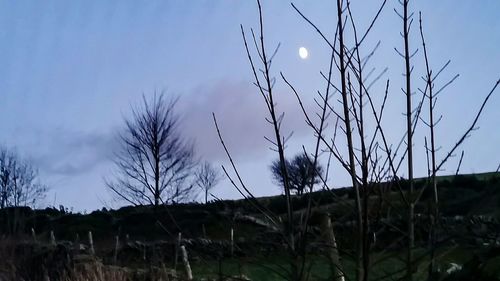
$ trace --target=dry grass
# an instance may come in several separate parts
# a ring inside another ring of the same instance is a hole
[[[152,268],[145,270],[136,269],[132,270],[131,269],[114,266],[110,266],[104,265],[97,261],[88,263],[84,263],[77,266],[70,276],[66,277],[63,281],[96,281],[100,280],[107,281],[129,281],[150,280],[165,281],[178,280],[173,273],[165,268]]]
[[[131,268],[103,264],[99,259],[91,255],[85,254],[75,254],[69,247],[62,245],[52,246],[40,243],[35,243],[25,240],[9,238],[0,238],[0,281],[150,281],[162,281],[183,280],[176,277],[175,272],[165,267]]]

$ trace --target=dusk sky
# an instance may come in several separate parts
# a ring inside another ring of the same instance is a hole
[[[216,113],[226,141],[248,186],[258,195],[280,194],[280,188],[273,184],[269,170],[270,162],[276,157],[263,136],[272,132],[265,120],[265,105],[255,86],[241,36],[240,23],[247,29],[258,26],[258,11],[255,1],[202,1],[0,1],[0,143],[30,158],[39,169],[42,181],[49,185],[50,191],[42,206],[61,204],[79,210],[91,210],[105,206],[118,207],[121,203],[114,202],[103,181],[113,168],[111,160],[117,145],[116,133],[123,125],[123,118],[130,115],[130,106],[141,101],[141,95],[152,96],[156,91],[180,98],[178,112],[182,117],[185,138],[195,138],[197,156],[218,166],[228,163],[217,137],[211,114]],[[500,77],[500,1],[412,0],[412,10],[422,12],[432,68],[438,69],[450,58],[452,63],[436,84],[443,84],[456,74],[461,76],[439,97],[437,111],[444,116],[438,128],[439,160],[471,122],[484,97]],[[325,83],[319,72],[327,70],[330,51],[322,39],[293,9],[288,1],[269,1],[263,1],[266,42],[269,50],[282,43],[272,68],[277,79],[275,89],[279,110],[285,111],[284,133],[294,132],[287,149],[288,156],[301,150],[301,144],[311,148],[312,132],[305,125],[302,114],[294,96],[279,77],[281,70],[301,93],[309,105],[318,90],[324,91]],[[379,71],[388,66],[388,71],[379,83],[383,86],[387,78],[391,79],[388,116],[384,121],[390,137],[396,141],[405,123],[402,104],[403,62],[394,49],[402,47],[402,23],[392,8],[400,9],[398,1],[389,1],[367,41],[366,52],[381,39],[381,44],[370,64]],[[462,148],[465,152],[461,172],[468,173],[494,171],[500,163],[500,91],[496,91],[486,107],[475,131]],[[299,9],[319,26],[329,38],[333,37],[336,19],[334,1],[304,1],[294,1]],[[366,29],[381,1],[353,1],[353,11],[362,30]],[[422,135],[417,134],[416,160],[420,161],[416,171],[417,176],[427,175]],[[240,198],[236,190],[223,180],[213,192],[220,198]],[[331,172],[331,185],[336,187],[350,185],[344,171],[334,166]],[[415,69],[414,84],[422,87],[422,50],[414,58]],[[414,21],[412,43],[415,48],[421,48],[418,32],[418,21]],[[440,174],[454,173],[458,160],[455,156]],[[309,49],[309,57],[304,60],[299,57],[300,46]]]

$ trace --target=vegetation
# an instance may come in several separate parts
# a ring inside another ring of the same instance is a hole
[[[0,149],[0,210],[9,207],[27,206],[36,207],[37,203],[45,197],[48,187],[40,182],[37,168],[32,165],[28,160],[23,158],[13,150],[2,146]]]
[[[279,231],[264,223],[264,219],[248,200],[218,200],[205,204],[194,203],[165,206],[159,209],[153,206],[125,207],[120,209],[95,211],[86,215],[68,212],[65,208],[40,210],[18,209],[20,226],[17,238],[8,243],[8,247],[20,247],[16,251],[3,248],[2,255],[17,253],[25,256],[21,259],[10,259],[19,270],[28,266],[27,262],[41,256],[54,255],[53,251],[69,251],[71,259],[69,269],[78,268],[90,261],[89,268],[96,266],[101,273],[116,270],[123,273],[140,272],[149,268],[174,268],[176,234],[182,231],[183,243],[187,247],[195,278],[244,275],[253,280],[284,280],[280,268],[287,267],[286,248],[281,242]],[[500,243],[500,214],[497,207],[500,202],[500,173],[438,177],[439,196],[445,204],[441,207],[443,216],[442,227],[445,231],[439,232],[438,237],[441,242],[437,252],[437,264],[442,271],[447,269],[451,263],[457,263],[478,274],[500,276],[494,265]],[[351,187],[327,191],[318,191],[311,193],[315,201],[321,202],[313,212],[310,225],[313,233],[321,231],[321,211],[335,214],[334,227],[340,253],[348,253],[355,249],[351,226],[355,216],[347,210],[346,205],[333,198],[347,198],[346,203],[353,205],[355,193]],[[396,272],[404,268],[404,243],[391,243],[399,239],[400,234],[391,227],[377,233],[373,242],[374,278],[378,278],[389,272]],[[310,241],[307,252],[311,265],[311,280],[325,280],[332,274],[326,249],[319,236]],[[428,229],[423,217],[416,230],[416,256],[418,260],[418,276],[425,276],[425,265],[429,259],[420,257],[426,253]],[[279,215],[286,215],[286,197],[282,195],[257,199],[261,205]],[[390,209],[396,207],[387,205],[380,211],[387,215],[382,223],[395,226],[404,225],[404,217]],[[293,196],[294,216],[299,217],[307,208],[307,200],[302,196]],[[15,209],[9,208],[0,212],[1,235],[8,234],[9,217]],[[348,281],[355,275],[355,260],[346,256],[342,261]],[[87,234],[90,230],[93,234],[97,259],[89,257]],[[231,255],[230,242],[230,229],[234,229],[236,250]],[[50,246],[50,234],[52,230],[56,238],[58,247]],[[427,210],[424,202],[414,207],[417,213]],[[379,197],[375,194],[370,197],[370,204],[380,204]],[[416,190],[424,189],[423,179],[418,179],[415,185]],[[115,258],[115,236],[119,237],[119,249]],[[73,249],[75,244],[81,244],[85,247],[75,253]],[[391,196],[397,201],[399,193],[395,190]],[[433,193],[425,193],[423,198],[431,198]],[[182,267],[178,266],[178,275],[182,276]],[[30,235],[32,227],[35,233],[35,239]],[[44,265],[50,266],[50,258]],[[476,265],[474,259],[480,259]]]
[[[219,181],[223,179],[223,175],[210,164],[210,163],[206,161],[202,164],[201,164],[197,171],[196,170],[195,179],[196,185],[203,190],[205,203],[208,203],[208,197],[209,193],[213,198],[214,196],[209,192],[216,186]]]
[[[315,168],[311,159],[305,154],[299,154],[290,159],[292,160],[285,159],[285,166],[287,173],[289,183],[288,186],[292,190],[298,195],[302,195],[307,187],[316,185],[320,183],[323,172],[323,167],[317,162]],[[272,162],[271,171],[274,179],[281,187],[285,186],[283,182],[284,178],[279,159]]]
[[[401,19],[402,49],[394,48],[404,63],[401,91],[404,97],[404,129],[400,133],[400,141],[394,143],[387,136],[388,129],[382,121],[391,89],[389,77],[385,78],[386,68],[376,78],[368,78],[376,70],[367,71],[367,65],[379,46],[370,47],[365,40],[388,2],[383,0],[366,29],[361,31],[349,1],[337,0],[334,15],[337,27],[333,38],[327,38],[322,30],[293,4],[295,10],[324,42],[331,55],[327,73],[320,72],[325,82],[324,90],[317,90],[316,111],[306,107],[303,94],[296,89],[283,72],[279,72],[280,79],[275,79],[271,65],[280,45],[270,52],[265,32],[266,28],[261,2],[257,0],[258,12],[258,28],[249,36],[242,25],[241,30],[245,48],[257,93],[261,96],[267,111],[266,120],[272,129],[272,134],[265,137],[278,156],[273,169],[279,176],[285,195],[284,207],[286,213],[281,215],[263,205],[244,182],[221,133],[215,114],[214,121],[222,145],[230,162],[230,171],[223,167],[232,184],[265,219],[271,228],[279,230],[287,264],[281,271],[285,280],[299,281],[310,280],[314,260],[310,255],[311,244],[320,241],[326,249],[332,279],[342,281],[351,276],[356,281],[367,281],[377,277],[374,264],[390,261],[396,256],[404,260],[404,265],[388,273],[383,279],[393,278],[411,281],[416,278],[439,279],[438,254],[441,246],[451,247],[445,234],[451,231],[445,227],[437,175],[475,128],[486,105],[500,83],[496,81],[484,98],[472,121],[455,143],[444,154],[438,153],[436,133],[440,117],[436,119],[436,96],[456,79],[457,75],[436,89],[436,80],[449,63],[434,72],[427,51],[422,14],[418,15],[420,41],[423,51],[420,56],[424,70],[421,87],[415,78],[416,44],[410,39],[416,16],[411,10],[409,0],[399,1],[400,7],[393,10]],[[285,150],[287,139],[282,129],[285,112],[281,112],[276,101],[275,88],[278,81],[284,83],[295,98],[311,131],[314,145],[310,150],[303,146],[304,154],[313,168],[320,162],[322,154],[328,154],[328,167],[324,177],[314,169],[311,178],[320,177],[324,190],[329,190],[328,171],[332,159],[346,174],[352,182],[351,198],[334,198],[335,205],[343,207],[335,213],[320,207],[322,198],[313,197],[314,181],[309,181],[303,209],[299,209],[293,196],[292,174]],[[417,189],[416,167],[425,163],[415,163],[414,156],[416,130],[424,135],[422,146],[426,154],[428,175],[421,183],[422,187]],[[399,252],[377,259],[374,254],[386,253],[390,248],[406,252],[403,259]],[[344,264],[350,260],[355,264],[352,276],[346,273]],[[342,252],[343,238],[351,241],[349,250]],[[314,220],[321,221],[319,232],[314,233]],[[385,87],[372,87],[382,79],[386,80]],[[423,195],[428,189],[433,194],[424,200]],[[383,248],[377,248],[375,241],[382,242]],[[331,225],[340,225],[344,227],[333,230]],[[327,127],[328,123],[335,123],[333,129]],[[408,179],[401,178],[404,173]],[[373,50],[364,53],[367,48]]]
[[[362,31],[349,1],[337,0],[333,14],[336,32],[331,39],[292,3],[293,8],[324,42],[330,54],[327,73],[319,72],[325,82],[317,92],[313,110],[305,106],[304,96],[282,71],[274,73],[273,60],[279,49],[269,50],[262,2],[257,0],[258,29],[240,28],[253,82],[267,110],[266,118],[272,133],[266,139],[277,154],[270,167],[275,181],[283,188],[283,195],[258,199],[244,180],[222,135],[217,116],[213,114],[215,128],[230,165],[221,167],[233,187],[244,197],[241,201],[219,200],[209,192],[223,176],[207,162],[198,167],[192,142],[184,136],[176,110],[177,99],[155,94],[150,101],[143,95],[142,103],[133,109],[119,137],[121,147],[114,160],[116,170],[112,178],[106,179],[106,185],[118,198],[134,206],[113,210],[99,210],[87,215],[69,212],[65,207],[36,210],[24,206],[44,195],[45,187],[37,184],[35,169],[12,153],[0,151],[0,231],[6,238],[1,241],[0,258],[4,261],[0,273],[6,272],[6,278],[30,280],[91,280],[100,279],[123,280],[192,280],[191,267],[198,278],[216,278],[220,280],[331,280],[339,281],[400,280],[499,280],[500,242],[500,174],[459,175],[463,152],[454,176],[440,177],[439,173],[475,129],[486,105],[500,83],[495,81],[462,133],[451,147],[439,153],[437,96],[459,76],[443,82],[437,79],[450,63],[433,70],[424,33],[423,15],[418,13],[418,29],[415,33],[417,15],[411,11],[410,0],[401,0],[395,12],[401,19],[401,48],[394,48],[402,59],[401,99],[404,127],[395,141],[388,136],[389,129],[384,124],[386,104],[393,91],[385,68],[374,78],[367,68],[379,45],[369,46],[366,40],[388,1],[383,0],[367,26]],[[302,146],[302,152],[290,158],[286,149],[288,140],[282,126],[285,114],[278,106],[275,85],[280,82],[296,100],[311,133],[312,147]],[[339,168],[350,180],[350,187],[335,189],[328,173],[333,167]],[[199,191],[196,187],[203,189],[206,204],[190,203]],[[420,146],[426,155],[426,163],[416,163],[414,155]],[[427,177],[417,179],[415,172],[419,166],[427,170]],[[423,136],[421,143],[415,136],[417,132]],[[420,70],[422,81],[416,79]],[[415,70],[418,59],[421,67]]]
[[[176,100],[166,102],[163,94],[155,95],[149,102],[144,95],[142,107],[133,109],[132,118],[125,120],[125,130],[119,135],[122,146],[115,159],[115,165],[117,169],[115,181],[107,180],[106,184],[111,191],[121,199],[133,205],[148,204],[157,205],[186,200],[194,197],[193,190],[193,185],[189,180],[195,165],[193,144],[182,136],[178,116],[174,113]]]

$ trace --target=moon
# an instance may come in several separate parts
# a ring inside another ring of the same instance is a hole
[[[304,47],[300,47],[299,50],[299,55],[301,59],[307,59],[308,57],[308,50]]]

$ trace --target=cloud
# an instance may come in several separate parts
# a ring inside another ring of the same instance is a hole
[[[39,142],[38,149],[31,152],[31,158],[34,164],[38,166],[41,172],[50,176],[72,176],[85,174],[91,172],[102,164],[107,163],[111,161],[116,144],[116,138],[113,130],[106,132],[84,132],[67,129],[58,129],[56,130],[50,130],[38,133]]]
[[[183,126],[185,134],[196,139],[197,152],[203,157],[214,160],[225,158],[223,148],[218,138],[211,112],[215,113],[220,130],[225,142],[233,156],[246,158],[256,159],[263,155],[272,145],[263,138],[266,136],[273,140],[273,127],[264,119],[270,117],[264,100],[257,88],[250,83],[244,82],[229,82],[225,81],[209,86],[199,86],[190,94],[182,97],[179,105],[183,120]],[[285,113],[281,134],[286,135],[293,132],[296,137],[308,131],[304,121],[303,115],[295,99],[290,93],[276,90],[275,95],[278,111]]]

